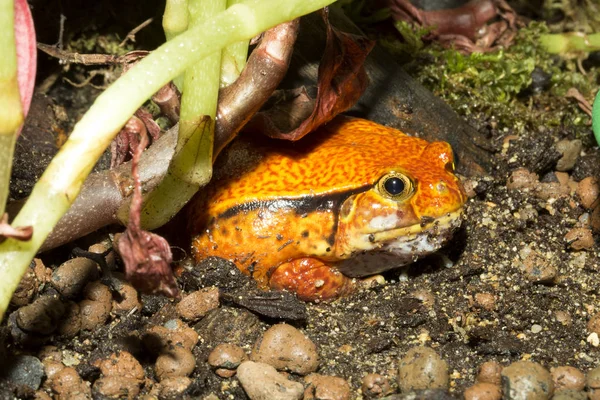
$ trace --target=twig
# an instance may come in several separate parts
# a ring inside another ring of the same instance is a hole
[[[140,31],[151,23],[153,22],[153,18],[149,18],[130,31],[126,36],[124,40],[119,44],[119,47],[123,47],[127,41],[128,40],[130,40],[135,43],[135,35]]]

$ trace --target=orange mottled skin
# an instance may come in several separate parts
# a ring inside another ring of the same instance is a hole
[[[193,252],[197,261],[209,256],[218,256],[232,261],[245,273],[252,276],[263,287],[283,288],[297,292],[300,298],[310,300],[334,298],[353,290],[356,282],[347,276],[365,276],[411,262],[419,256],[435,250],[447,239],[458,225],[459,213],[466,199],[459,181],[452,172],[453,160],[450,145],[442,142],[431,143],[365,120],[340,117],[298,142],[291,143],[256,137],[239,139],[220,157],[212,184],[195,198],[190,208],[189,223],[193,238]],[[391,173],[408,177],[415,187],[405,199],[393,198],[377,183],[388,179]]]

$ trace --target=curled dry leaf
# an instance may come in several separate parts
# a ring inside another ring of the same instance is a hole
[[[140,224],[140,215],[142,203],[141,184],[138,171],[139,161],[142,153],[148,143],[146,128],[142,125],[140,132],[140,140],[133,155],[132,164],[132,176],[134,180],[134,193],[132,197],[128,227],[118,241],[118,250],[125,265],[125,273],[127,280],[131,282],[134,287],[143,293],[152,294],[163,294],[170,297],[179,297],[179,291],[171,268],[172,254],[169,245],[165,239],[160,236],[141,229]]]
[[[10,238],[21,241],[27,241],[31,239],[33,232],[33,226],[17,227],[12,227],[8,222],[8,215],[6,212],[0,219],[0,243],[3,242],[6,238]]]
[[[365,60],[375,43],[365,37],[342,32],[334,28],[329,22],[327,11],[323,11],[323,18],[327,27],[327,35],[325,51],[319,67],[319,73],[317,95],[316,99],[311,99],[305,90],[301,88],[279,94],[281,101],[276,101],[275,106],[266,111],[258,113],[247,126],[248,130],[260,131],[270,137],[289,140],[298,140],[321,125],[330,121],[338,114],[352,107],[358,100],[366,88],[368,80],[363,64]]]

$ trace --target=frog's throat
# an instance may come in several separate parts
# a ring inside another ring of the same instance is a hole
[[[426,224],[415,224],[410,226],[377,232],[371,234],[369,240],[374,243],[383,243],[395,241],[401,238],[406,241],[421,235],[426,234],[435,236],[442,233],[444,235],[452,232],[461,225],[463,214],[463,209],[461,208],[455,211],[450,212]]]

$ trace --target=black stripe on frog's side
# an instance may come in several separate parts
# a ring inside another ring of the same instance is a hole
[[[296,198],[282,198],[274,200],[261,200],[253,201],[235,206],[230,208],[218,215],[217,219],[227,219],[235,216],[241,213],[264,209],[274,212],[284,209],[293,209],[301,217],[309,214],[314,211],[332,211],[334,216],[334,226],[337,226],[339,214],[339,209],[344,201],[352,195],[366,191],[372,188],[372,185],[366,185],[353,189],[334,193],[300,197]],[[336,233],[335,230],[327,240],[330,245],[334,246]]]

